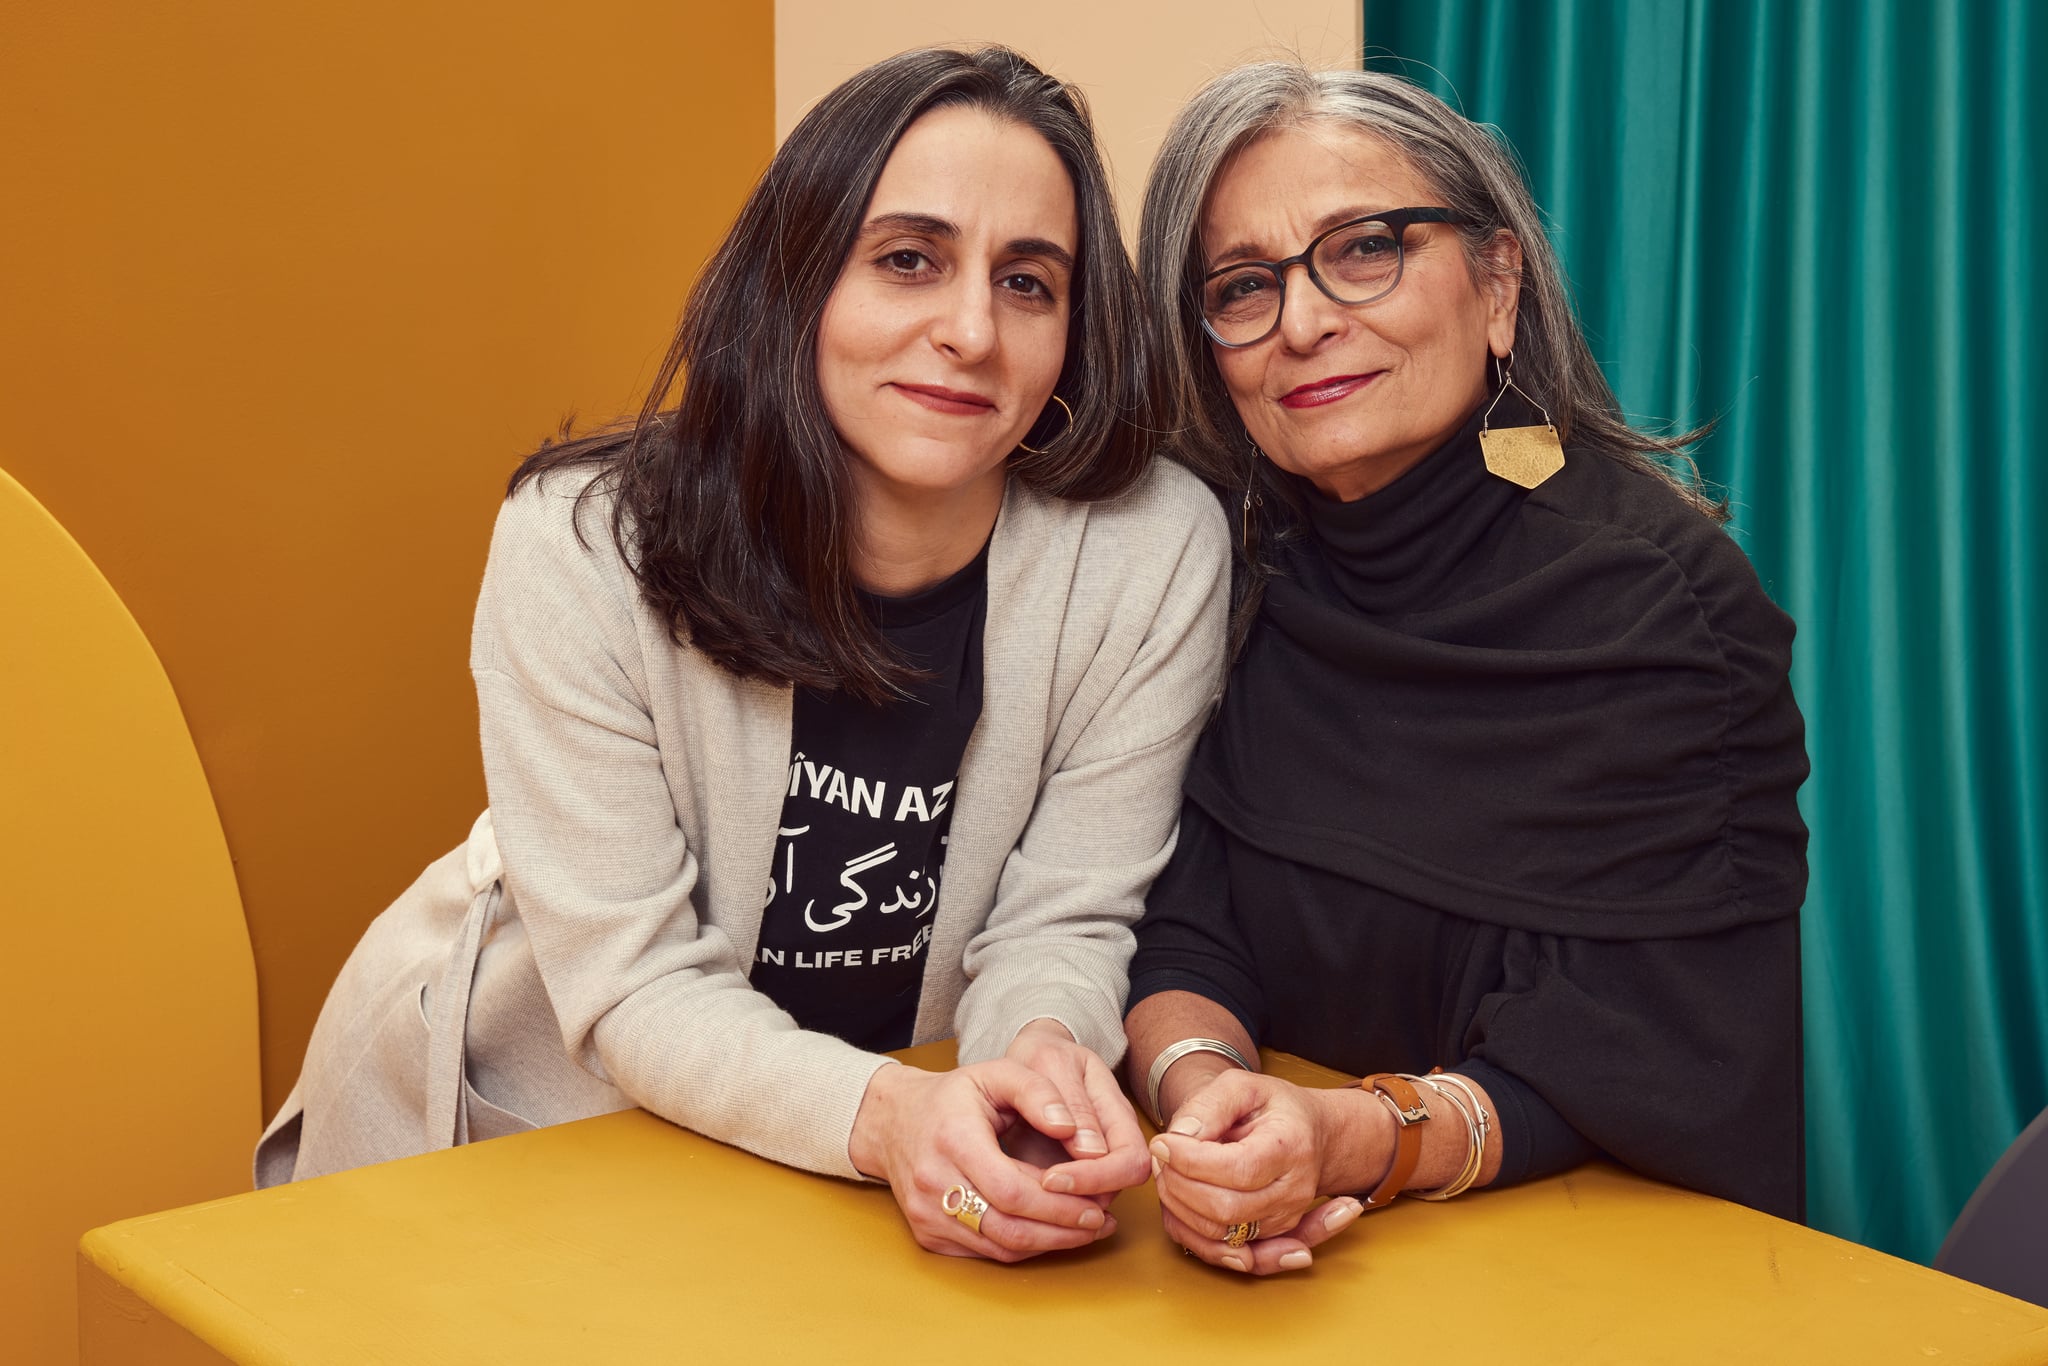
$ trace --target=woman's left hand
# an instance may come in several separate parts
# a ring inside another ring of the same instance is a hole
[[[1262,1274],[1305,1267],[1313,1262],[1310,1249],[1349,1225],[1364,1210],[1359,1201],[1345,1195],[1315,1208],[1330,1147],[1330,1124],[1323,1096],[1263,1074],[1227,1070],[1184,1102],[1168,1127],[1150,1145],[1159,1166],[1156,1179],[1167,1235],[1205,1261],[1237,1271]],[[1235,1225],[1258,1223],[1258,1238],[1233,1248],[1225,1241]]]
[[[1005,1056],[1049,1080],[1060,1093],[1071,1124],[1052,1124],[1045,1132],[1072,1160],[1050,1166],[1043,1179],[1044,1190],[1095,1197],[1106,1208],[1115,1193],[1144,1182],[1151,1166],[1138,1119],[1109,1068],[1096,1053],[1076,1042],[1064,1027],[1048,1018],[1031,1021],[1017,1034]]]

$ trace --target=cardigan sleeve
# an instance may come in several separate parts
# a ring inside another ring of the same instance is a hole
[[[1029,1020],[1050,1017],[1112,1065],[1126,1047],[1121,1015],[1136,924],[1147,889],[1173,850],[1182,778],[1194,742],[1221,690],[1228,583],[1227,528],[1214,495],[1184,470],[1161,463],[1140,508],[1091,517],[1070,595],[1069,617],[1090,609],[1092,598],[1108,598],[1110,627],[1089,656],[1085,673],[1064,718],[1025,829],[1004,863],[987,923],[968,943],[962,963],[970,979],[955,1016],[963,1062],[999,1055]]]
[[[827,1035],[806,1031],[748,983],[739,950],[724,931],[700,920],[694,904],[698,859],[683,837],[666,773],[668,766],[717,760],[662,748],[651,711],[644,650],[669,647],[658,626],[642,619],[637,588],[610,536],[608,504],[593,495],[569,507],[583,483],[557,474],[524,485],[501,509],[471,641],[486,777],[508,887],[571,1058],[663,1118],[784,1163],[851,1178],[846,1141],[870,1075],[887,1060]]]

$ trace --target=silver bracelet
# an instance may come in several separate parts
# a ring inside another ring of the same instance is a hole
[[[1162,1082],[1169,1068],[1184,1057],[1197,1052],[1211,1052],[1223,1056],[1244,1071],[1255,1070],[1242,1054],[1229,1044],[1219,1040],[1195,1037],[1183,1039],[1168,1046],[1157,1054],[1150,1067],[1147,1082],[1148,1110],[1156,1127],[1164,1127],[1165,1118],[1160,1111],[1160,1093]]]
[[[1417,1198],[1430,1201],[1447,1200],[1468,1190],[1475,1182],[1482,1167],[1490,1117],[1472,1084],[1463,1077],[1447,1073],[1434,1073],[1426,1077],[1401,1074],[1414,1082],[1424,1084],[1459,1110],[1467,1126],[1468,1146],[1466,1160],[1459,1172],[1449,1183],[1433,1191],[1417,1192]]]

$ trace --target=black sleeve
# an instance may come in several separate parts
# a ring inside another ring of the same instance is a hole
[[[1260,1039],[1266,1007],[1250,949],[1231,908],[1227,835],[1196,803],[1184,800],[1177,841],[1171,859],[1148,893],[1145,913],[1136,927],[1137,948],[1130,970],[1130,987],[1126,1012],[1146,997],[1170,990],[1184,990],[1207,998],[1229,1009],[1253,1040]]]
[[[1482,1086],[1493,1104],[1493,1121],[1502,1135],[1502,1166],[1489,1188],[1504,1187],[1561,1173],[1599,1155],[1597,1147],[1574,1129],[1538,1092],[1517,1077],[1479,1058],[1468,1058],[1451,1069]]]
[[[1509,936],[1504,987],[1484,999],[1468,1031],[1465,1054],[1527,1088],[1513,1093],[1527,1111],[1531,1093],[1589,1144],[1646,1175],[1799,1221],[1805,1214],[1798,919],[1787,917],[1692,938],[1613,942],[1528,933]],[[1530,1176],[1551,1159],[1541,1112],[1526,1116],[1535,1146],[1526,1157]]]

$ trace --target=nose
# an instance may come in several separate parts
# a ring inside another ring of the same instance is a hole
[[[993,284],[986,279],[964,272],[936,296],[937,308],[929,334],[933,344],[967,364],[978,363],[992,354],[997,342]]]
[[[1306,263],[1289,266],[1277,330],[1286,346],[1297,351],[1309,351],[1326,338],[1341,330],[1346,316],[1344,306],[1329,298],[1310,277]]]

